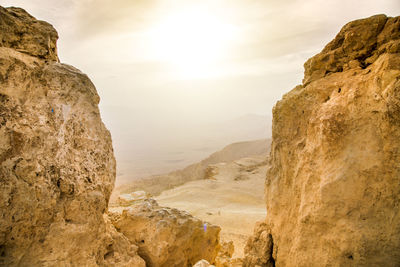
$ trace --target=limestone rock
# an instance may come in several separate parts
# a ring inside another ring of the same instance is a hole
[[[267,254],[270,240],[273,247],[272,257],[277,266],[400,266],[400,71],[400,17],[391,18],[381,15],[348,23],[331,43],[327,45],[322,52],[305,63],[305,83],[296,87],[279,101],[273,109],[273,139],[271,151],[271,167],[268,172],[266,182],[267,223],[271,239],[265,240]]]
[[[32,56],[51,61],[59,61],[57,53],[56,43],[59,36],[53,26],[46,22],[37,20],[23,9],[12,7],[6,9],[0,6],[0,47],[7,47]]]
[[[305,76],[303,82],[304,85],[332,73],[340,72],[354,68],[362,68],[364,69],[377,60],[380,55],[386,53],[400,53],[400,35],[399,33],[400,21],[399,17],[393,18],[388,18],[384,15],[377,15],[372,17],[351,22],[345,25],[334,39],[318,54],[308,60],[305,64]]]
[[[257,223],[255,227],[254,234],[248,241],[244,250],[245,256],[243,260],[243,267],[251,267],[255,266],[266,267],[272,267],[276,265],[272,256],[273,248],[273,242],[269,227],[264,223]]]
[[[222,243],[217,256],[215,262],[216,267],[237,267],[235,266],[241,267],[242,265],[241,259],[236,258],[232,259],[232,256],[234,252],[234,246],[233,241],[228,241],[230,242],[224,242]]]
[[[207,261],[203,259],[199,261],[194,265],[192,266],[194,267],[214,267],[216,266],[212,265]]]
[[[123,266],[135,263],[138,266],[144,266],[144,262],[136,254],[137,247],[133,246],[127,239],[117,232],[104,216],[115,179],[115,162],[110,134],[101,121],[98,105],[99,97],[94,86],[87,76],[73,67],[58,63],[55,49],[56,32],[49,24],[37,21],[21,9],[12,8],[6,9],[0,7],[1,42],[0,47],[0,255],[0,265],[13,266],[108,266],[113,263]]]
[[[136,191],[129,194],[121,194],[118,198],[118,204],[121,206],[129,206],[133,204],[144,200],[150,197],[150,195],[144,191]]]
[[[115,212],[110,214],[111,219],[117,230],[126,236],[133,243],[138,244],[139,248],[138,253],[146,262],[147,266],[152,267],[156,267],[191,266],[201,259],[205,259],[209,262],[214,263],[219,247],[219,237],[220,227],[205,223],[183,211],[175,209],[160,207],[152,198],[139,204],[126,208],[120,213]]]

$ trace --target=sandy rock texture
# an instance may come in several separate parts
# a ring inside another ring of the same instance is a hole
[[[86,75],[73,67],[59,63],[55,49],[57,34],[51,25],[37,20],[19,8],[0,8],[0,180],[0,265],[13,266],[107,266],[115,264],[122,266],[144,266],[144,262],[136,253],[137,247],[131,244],[126,237],[116,231],[104,216],[115,179],[115,163],[110,134],[101,121],[98,107],[99,97],[94,86]]]
[[[266,182],[267,223],[271,236],[266,242],[272,241],[272,258],[277,266],[400,266],[400,33],[400,17],[391,18],[379,15],[351,22],[344,26],[337,36],[318,54],[305,63],[305,76],[303,83],[284,96],[273,109],[273,139],[271,151],[271,167],[268,172]]]
[[[249,238],[244,249],[245,256],[243,260],[243,267],[251,267],[255,266],[266,267],[271,267],[275,266],[275,262],[272,256],[273,248],[273,243],[272,236],[270,232],[270,229],[267,224],[263,222],[258,222],[255,227],[253,236]]]
[[[56,30],[48,23],[43,21],[37,20],[24,10],[20,8],[11,7],[6,9],[0,6],[0,12],[1,16],[0,23],[0,31],[1,35],[0,40],[0,47],[6,47],[11,48],[19,52],[23,53],[46,60],[53,61],[59,61],[57,54],[57,48],[56,44],[58,37]]]
[[[141,203],[121,210],[110,210],[110,217],[117,230],[126,236],[133,243],[138,244],[139,248],[138,253],[146,262],[146,266],[151,267],[171,267],[175,266],[179,267],[192,266],[199,260],[204,259],[213,264],[219,249],[219,237],[220,227],[204,222],[192,216],[186,212],[171,208],[160,207],[154,199],[148,199]]]
[[[230,242],[223,242],[220,247],[218,254],[215,261],[215,266],[218,267],[242,267],[243,263],[242,259],[240,258],[233,258],[233,254],[235,249],[233,241],[228,241]]]
[[[194,265],[192,266],[194,267],[215,267],[215,265],[212,265],[207,261],[203,259],[199,261]]]

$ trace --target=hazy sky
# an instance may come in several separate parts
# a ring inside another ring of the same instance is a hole
[[[102,107],[125,107],[135,114],[146,114],[151,117],[207,120],[211,117],[232,118],[250,113],[269,114],[273,105],[283,94],[301,82],[305,60],[322,49],[335,35],[344,24],[351,20],[381,13],[393,16],[400,15],[400,0],[394,0],[234,0],[57,0],[2,0],[2,6],[21,6],[39,19],[46,20],[55,26],[60,36],[58,44],[60,61],[73,65],[89,75],[94,82],[100,94]],[[173,58],[179,58],[176,63]]]
[[[227,121],[249,114],[270,115],[273,105],[285,93],[301,82],[303,75],[303,64],[306,59],[319,52],[327,42],[332,39],[344,24],[352,20],[382,13],[392,16],[400,15],[400,0],[203,0],[199,1],[181,0],[2,0],[0,5],[22,7],[39,19],[51,22],[59,33],[58,50],[61,61],[79,68],[93,80],[101,97],[100,105],[103,118],[112,133],[117,154],[126,146],[126,138],[136,139],[131,142],[133,147],[146,146],[158,139],[178,143],[210,121]]]

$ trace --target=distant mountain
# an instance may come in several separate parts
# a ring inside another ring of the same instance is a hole
[[[132,180],[130,183],[122,184],[115,189],[111,201],[115,200],[118,195],[122,193],[129,193],[134,191],[143,190],[153,195],[158,195],[163,191],[183,184],[190,181],[204,179],[207,167],[212,164],[225,162],[229,162],[251,156],[263,156],[267,159],[270,149],[270,139],[263,139],[261,140],[247,141],[234,143],[227,146],[221,150],[212,154],[200,162],[190,165],[183,169],[175,171],[162,175],[155,175],[145,178]]]
[[[271,137],[271,118],[267,116],[249,114],[234,119],[221,121],[200,122],[195,119],[188,121],[175,117],[167,120],[148,114],[142,114],[137,110],[120,107],[106,107],[101,107],[102,117],[112,136],[115,155],[117,160],[117,186],[136,179],[158,174],[167,173],[184,167],[199,161],[205,158],[212,153],[221,149],[225,146],[234,142],[267,138]]]
[[[206,169],[209,165],[219,163],[225,162],[229,162],[246,157],[252,156],[263,155],[267,156],[270,150],[270,139],[263,139],[261,140],[239,142],[231,144],[225,147],[221,150],[210,155],[210,156],[198,163],[193,164],[181,170],[176,171],[171,173],[180,176],[181,176],[183,180],[188,181],[194,180],[203,179]]]

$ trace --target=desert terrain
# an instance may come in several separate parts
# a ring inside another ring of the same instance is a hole
[[[211,154],[199,162],[194,163],[181,169],[177,168],[173,171],[167,173],[159,172],[154,175],[137,177],[137,178],[132,177],[129,179],[121,178],[126,182],[119,181],[111,194],[111,203],[115,203],[115,202],[120,194],[129,193],[140,190],[143,190],[149,193],[153,196],[157,196],[162,192],[190,181],[203,179],[209,165],[224,162],[229,162],[246,157],[258,155],[267,155],[269,152],[271,139],[258,139],[260,140],[245,141],[233,143],[226,146],[220,150]],[[117,174],[117,181],[120,177]]]
[[[264,199],[264,183],[267,166],[265,156],[256,156],[249,158],[245,158],[228,163],[221,163],[210,166],[213,173],[206,179],[196,181],[192,181],[172,189],[163,192],[155,198],[160,205],[187,211],[194,216],[221,227],[221,240],[224,242],[234,241],[235,251],[233,257],[243,257],[243,249],[248,238],[252,234],[255,222],[264,220],[266,215]]]
[[[183,169],[172,172],[168,174],[148,177],[134,181],[129,184],[117,187],[112,196],[110,210],[115,212],[124,209],[119,207],[118,196],[142,190],[153,196],[160,205],[186,211],[200,219],[221,227],[221,241],[226,242],[233,241],[235,249],[234,257],[242,257],[245,244],[248,238],[252,233],[255,222],[264,220],[266,215],[264,196],[264,185],[270,141],[269,139],[258,140],[234,143],[217,152],[212,154],[201,162],[193,164]]]

